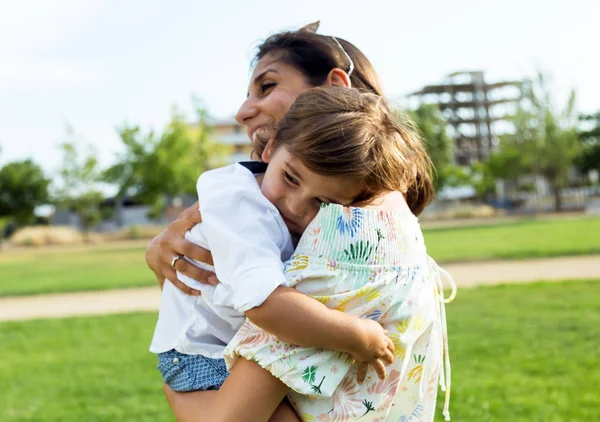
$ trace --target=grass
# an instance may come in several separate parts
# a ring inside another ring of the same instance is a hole
[[[505,285],[460,290],[456,301],[447,306],[452,364],[452,383],[451,416],[454,421],[509,421],[514,422],[600,421],[600,357],[598,350],[600,331],[600,280],[576,282]],[[441,403],[437,404],[441,413]]]
[[[130,314],[104,317],[43,320],[18,323],[5,323],[0,325],[0,383],[2,390],[0,397],[0,420],[4,422],[21,421],[35,422],[84,421],[173,421],[168,406],[162,395],[160,374],[154,368],[156,359],[148,350],[156,316],[152,314]]]
[[[145,248],[138,243],[130,249],[111,248],[110,244],[66,250],[36,249],[26,252],[0,251],[0,296],[36,294],[58,292],[81,291],[154,285],[156,281],[152,273],[147,269],[144,259]],[[429,253],[439,262],[466,261],[489,259],[520,259],[534,257],[546,257],[600,253],[600,218],[583,218],[574,220],[525,221],[491,225],[423,230]]]
[[[567,422],[600,420],[600,358],[597,351],[600,334],[600,280],[592,281],[485,287],[460,290],[457,300],[448,306],[453,388],[450,408],[453,421]],[[156,316],[152,314],[131,314],[114,316],[0,323],[0,381],[3,389],[0,395],[0,418],[3,422],[38,421],[173,421],[162,394],[158,372],[154,370],[155,360],[147,350]],[[440,392],[436,421],[442,421],[441,408],[443,396]]]
[[[534,220],[528,220],[503,224],[463,227],[431,229],[423,230],[425,240],[429,254],[439,262],[470,261],[492,259],[522,259],[538,257],[547,257],[592,254],[600,253],[600,217],[588,218],[538,221]]]
[[[109,249],[105,245],[101,247],[80,249],[52,251],[52,249],[33,249],[29,252],[0,252],[0,296],[37,294],[58,292],[79,291],[133,287],[156,284],[156,280],[152,272],[147,268],[144,257],[145,247],[138,247],[127,249]]]

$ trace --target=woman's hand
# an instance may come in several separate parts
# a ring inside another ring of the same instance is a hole
[[[352,352],[350,353],[355,360],[358,366],[357,379],[358,383],[362,383],[366,376],[368,366],[372,365],[380,379],[385,379],[386,375],[385,363],[389,364],[393,363],[395,349],[392,341],[387,335],[387,331],[377,322],[370,319],[360,319],[361,331],[357,337],[358,341]]]
[[[149,243],[146,253],[146,262],[150,269],[154,272],[161,289],[166,278],[180,290],[191,295],[200,295],[199,291],[190,288],[178,280],[176,270],[202,283],[215,285],[218,281],[214,273],[199,268],[184,259],[176,259],[174,269],[171,264],[175,256],[184,256],[212,265],[213,261],[210,252],[184,239],[185,233],[195,225],[202,222],[197,202],[195,204],[183,211],[176,220],[172,222],[169,226]]]

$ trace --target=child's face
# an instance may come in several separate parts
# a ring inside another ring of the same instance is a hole
[[[308,225],[316,215],[322,203],[335,203],[349,206],[360,193],[359,188],[354,180],[340,176],[322,176],[311,171],[304,166],[301,161],[292,156],[284,146],[274,149],[268,145],[262,157],[263,161],[269,164],[261,185],[261,189],[266,198],[277,207],[291,233],[301,235]]]

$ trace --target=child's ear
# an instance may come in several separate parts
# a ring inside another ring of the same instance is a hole
[[[272,137],[268,142],[261,156],[262,161],[265,163],[269,163],[271,159],[274,152],[274,140]]]

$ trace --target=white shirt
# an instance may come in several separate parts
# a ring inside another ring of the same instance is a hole
[[[153,353],[161,353],[173,349],[186,354],[199,354],[212,358],[221,358],[225,347],[245,321],[245,312],[262,304],[277,287],[285,283],[282,260],[287,260],[293,252],[293,245],[290,233],[276,207],[264,197],[252,171],[264,173],[264,163],[250,162],[234,164],[203,173],[199,178],[197,185],[202,221],[186,233],[186,239],[211,251],[215,268],[195,261],[195,265],[215,271],[220,283],[215,286],[202,284],[180,273],[177,277],[188,286],[201,291],[201,296],[188,296],[166,281],[163,288],[158,320],[150,349]]]

